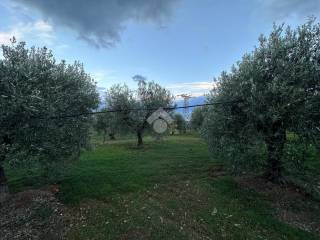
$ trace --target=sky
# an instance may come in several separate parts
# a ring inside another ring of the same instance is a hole
[[[246,53],[251,52],[258,43],[258,37],[262,34],[268,35],[272,29],[273,23],[280,24],[284,23],[294,26],[305,23],[310,16],[320,17],[320,0],[89,0],[0,0],[0,44],[8,44],[13,35],[19,41],[25,41],[28,46],[46,46],[52,50],[57,60],[65,60],[71,64],[76,60],[83,63],[85,69],[95,80],[101,92],[117,83],[125,83],[134,88],[137,84],[131,79],[135,74],[143,75],[149,80],[153,80],[172,91],[174,95],[186,93],[196,96],[202,96],[212,88],[214,79],[224,70],[228,71]]]

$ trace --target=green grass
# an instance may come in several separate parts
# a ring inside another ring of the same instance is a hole
[[[103,199],[108,196],[141,190],[156,183],[168,182],[177,175],[181,177],[190,177],[190,175],[196,175],[203,174],[206,166],[210,165],[206,145],[196,138],[186,138],[183,145],[180,143],[181,139],[177,138],[173,138],[169,142],[165,141],[161,144],[157,144],[148,140],[144,149],[139,149],[135,147],[135,141],[131,141],[119,144],[101,145],[96,148],[94,152],[87,152],[82,155],[80,160],[68,175],[61,183],[61,198],[64,202],[71,203],[82,201],[84,199]]]
[[[201,140],[194,136],[175,136],[168,138],[161,142],[155,142],[151,139],[147,139],[145,147],[141,149],[135,148],[135,140],[121,141],[104,145],[100,144],[92,151],[84,152],[79,161],[75,162],[66,175],[59,183],[60,187],[59,198],[70,210],[75,215],[85,216],[70,230],[69,239],[243,239],[319,239],[320,237],[282,222],[276,216],[276,211],[267,199],[253,191],[240,188],[230,176],[215,178],[209,176],[208,169],[215,164],[215,160],[209,158],[207,145]],[[37,176],[35,172],[28,173],[30,180],[25,183],[26,172],[12,170],[8,173],[10,188],[19,191],[28,185],[37,186],[45,184],[45,180]],[[320,209],[316,208],[317,213],[320,217]]]

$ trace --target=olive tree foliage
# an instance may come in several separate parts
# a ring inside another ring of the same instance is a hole
[[[278,182],[283,180],[283,150],[287,140],[287,131],[292,131],[305,141],[319,144],[319,127],[320,91],[320,25],[311,20],[296,29],[276,25],[268,38],[261,36],[259,40],[259,45],[252,53],[245,55],[239,63],[233,67],[230,73],[223,72],[217,80],[218,84],[209,97],[209,102],[235,102],[216,105],[209,108],[206,115],[202,132],[208,141],[212,151],[216,154],[233,161],[233,167],[237,169],[239,165],[248,163],[252,156],[254,161],[258,161],[255,150],[261,151],[258,146],[262,143],[267,154],[267,158],[264,166],[265,176],[270,180]],[[241,159],[242,154],[247,154],[247,158]]]
[[[89,112],[98,106],[98,95],[94,81],[85,72],[82,65],[76,62],[70,66],[63,61],[58,64],[51,53],[47,48],[27,48],[24,42],[17,43],[13,40],[11,45],[2,45],[2,51],[3,57],[0,61],[0,164],[4,161],[8,161],[12,164],[21,164],[36,161],[48,167],[55,163],[77,157],[81,148],[87,145],[89,135],[90,117],[83,115],[76,117],[58,117],[65,115],[76,115],[80,113]],[[2,172],[4,168],[0,167]]]
[[[190,125],[192,129],[197,131],[201,129],[204,120],[205,112],[206,108],[204,107],[198,107],[194,109],[191,116]]]
[[[97,132],[103,136],[103,142],[107,141],[106,140],[107,135],[108,135],[110,140],[114,140],[116,139],[116,135],[119,134],[125,133],[128,131],[127,128],[122,125],[119,124],[120,121],[121,123],[121,119],[118,119],[118,115],[116,113],[112,112],[108,112],[109,108],[104,108],[100,111],[105,112],[105,113],[97,115],[95,121],[94,127]]]
[[[174,121],[176,129],[178,130],[180,134],[182,133],[186,133],[187,127],[187,123],[184,118],[182,114],[178,113],[175,113],[173,116]]]
[[[147,120],[155,110],[161,107],[165,108],[173,106],[173,97],[169,90],[162,87],[153,81],[147,81],[144,77],[137,75],[132,78],[137,82],[138,86],[137,90],[132,90],[126,85],[120,85],[118,84],[113,86],[107,91],[106,98],[107,105],[110,110],[118,110],[117,117],[119,119],[118,124],[126,127],[136,134],[139,146],[143,145],[143,135],[145,131],[149,126]]]

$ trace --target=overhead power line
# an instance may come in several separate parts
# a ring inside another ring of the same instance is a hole
[[[83,116],[95,115],[100,114],[112,113],[121,112],[142,111],[155,111],[159,109],[160,107],[156,107],[158,108],[137,108],[117,109],[110,109],[102,111],[88,112],[81,113],[75,114],[54,116],[48,117],[34,116],[31,118],[48,119],[54,119],[73,118]],[[162,107],[165,110],[172,110],[189,108],[200,107],[217,105],[222,104],[224,104],[237,103],[242,101],[224,101],[222,102],[215,102],[211,103],[199,104],[184,106],[166,107]]]

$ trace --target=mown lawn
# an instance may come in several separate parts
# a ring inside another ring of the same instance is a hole
[[[306,225],[283,220],[279,215],[279,208],[284,206],[275,206],[272,198],[239,185],[235,178],[228,176],[213,177],[210,170],[217,164],[214,159],[210,159],[207,146],[202,140],[195,136],[171,136],[161,142],[155,142],[151,139],[147,140],[144,149],[135,148],[135,142],[131,140],[105,144],[98,144],[94,150],[83,153],[80,158],[58,184],[60,190],[57,197],[69,208],[69,214],[80,217],[70,229],[68,239],[201,239],[320,239],[319,233]],[[312,215],[306,217],[320,227],[320,210],[318,201],[307,198],[299,197],[299,201],[290,200],[286,203],[285,210],[291,215],[290,208],[296,216],[307,211]],[[17,191],[26,188],[25,173],[12,170],[8,173],[10,188]],[[34,178],[26,182],[34,187],[46,183],[38,178]]]

